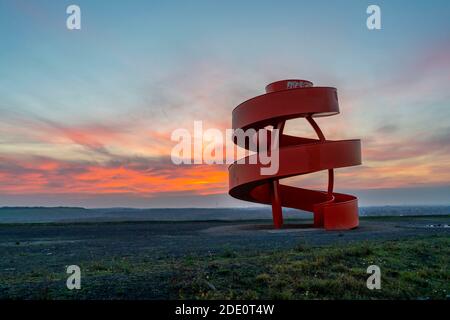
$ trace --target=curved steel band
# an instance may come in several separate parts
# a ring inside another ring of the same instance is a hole
[[[280,206],[299,209],[314,212],[314,226],[331,230],[350,229],[358,226],[358,213],[357,198],[351,195],[342,194],[333,192],[333,169],[361,164],[361,149],[360,140],[348,140],[334,141],[322,139],[311,139],[281,134],[279,144],[279,169],[276,175],[261,175],[262,164],[250,161],[253,156],[257,158],[257,154],[247,157],[244,164],[234,163],[229,168],[229,194],[238,199],[265,204],[273,204],[274,198],[274,180],[277,184],[275,190]],[[320,130],[311,117],[335,115],[339,113],[339,109],[336,89],[328,87],[305,87],[296,89],[282,90],[265,94],[246,101],[233,110],[233,129],[252,129],[259,130],[270,125],[283,127],[286,120],[302,117],[306,117],[321,136]],[[330,178],[328,191],[309,190],[285,185],[278,185],[278,180],[283,178],[315,172],[329,169]],[[240,146],[249,149],[248,145]]]

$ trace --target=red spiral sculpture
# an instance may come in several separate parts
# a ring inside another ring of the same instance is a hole
[[[333,192],[334,178],[334,168],[353,166],[361,164],[361,147],[360,140],[343,140],[337,141],[327,140],[317,124],[313,118],[318,117],[335,115],[339,113],[339,108],[336,88],[328,87],[314,87],[311,82],[304,80],[284,80],[269,84],[266,88],[266,94],[255,97],[242,103],[233,110],[232,121],[233,130],[242,129],[265,130],[269,125],[279,130],[279,171],[273,175],[261,175],[262,164],[249,161],[242,163],[233,163],[229,168],[229,194],[237,199],[264,204],[271,204],[274,224],[275,228],[281,228],[283,224],[282,207],[294,208],[306,211],[312,212],[314,216],[314,227],[324,228],[328,230],[342,230],[356,228],[359,223],[357,198],[351,195]],[[279,179],[315,172],[328,169],[328,191],[311,190],[280,184]],[[285,135],[283,131],[286,120],[300,117],[305,118],[316,132],[318,139],[314,139]],[[247,150],[251,149],[247,143],[241,143],[234,141]],[[258,157],[257,153],[246,158]]]

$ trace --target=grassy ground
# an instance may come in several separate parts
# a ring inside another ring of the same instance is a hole
[[[76,299],[138,299],[142,298],[199,299],[429,299],[447,299],[450,294],[450,238],[446,236],[433,236],[399,241],[370,241],[343,245],[305,246],[279,251],[265,251],[237,252],[230,249],[222,250],[219,254],[158,258],[146,254],[116,258],[102,257],[89,259],[80,264],[82,271],[82,289],[70,291],[65,288],[65,282],[68,275],[60,271],[52,271],[46,267],[18,275],[0,275],[0,298]],[[381,268],[382,278],[382,290],[370,290],[366,288],[367,266],[375,264]],[[165,290],[152,291],[155,283]]]
[[[447,299],[450,294],[450,238],[445,236],[411,240],[376,242],[367,242],[343,246],[311,247],[299,247],[293,250],[260,254],[237,255],[231,251],[224,256],[198,260],[194,258],[187,259],[180,266],[179,278],[175,282],[180,298],[217,299],[426,299]],[[381,268],[382,278],[382,290],[370,290],[366,288],[367,267],[374,264]]]

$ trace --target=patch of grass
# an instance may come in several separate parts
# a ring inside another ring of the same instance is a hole
[[[374,241],[322,247],[307,247],[303,245],[291,250],[233,255],[224,254],[214,257],[197,259],[194,264],[190,263],[188,269],[183,262],[178,265],[178,269],[172,281],[172,289],[178,293],[178,297],[184,299],[358,299],[446,299],[450,292],[450,273],[449,269],[450,245],[450,238],[445,236],[420,239],[378,242]],[[377,264],[381,269],[381,290],[369,290],[366,285],[368,265]],[[214,290],[205,282],[212,284]]]
[[[294,249],[254,251],[248,251],[226,246],[214,253],[200,255],[192,254],[181,256],[157,256],[151,253],[132,253],[100,256],[88,255],[78,262],[82,271],[81,290],[67,290],[66,285],[67,276],[65,268],[56,263],[49,267],[42,265],[22,271],[14,269],[0,271],[0,298],[25,299],[209,299],[446,299],[450,292],[450,239],[447,235],[396,241],[371,241],[323,246],[298,245]],[[381,268],[381,290],[370,290],[366,288],[367,267],[374,264]],[[27,261],[37,261],[43,257],[41,252],[27,252]],[[9,264],[14,265],[14,259]]]

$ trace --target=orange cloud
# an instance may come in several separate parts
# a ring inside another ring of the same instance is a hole
[[[147,164],[143,158],[134,163],[129,162],[100,164],[88,163],[73,163],[40,158],[17,161],[17,159],[8,159],[2,158],[0,168],[0,192],[7,194],[36,193],[65,193],[70,192],[74,193],[97,194],[130,193],[139,194],[149,197],[163,193],[180,192],[190,192],[194,194],[211,194],[227,192],[227,170],[225,166],[194,165],[190,166],[177,166],[172,164],[169,159],[149,159]]]

